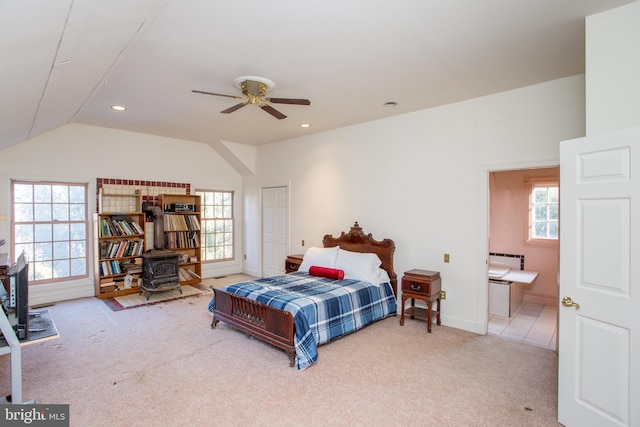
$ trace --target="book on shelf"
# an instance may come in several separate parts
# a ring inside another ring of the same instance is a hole
[[[138,263],[136,258],[126,262],[121,263],[123,270],[130,274],[138,274],[142,273],[143,268],[142,264]]]
[[[124,255],[125,251],[127,248],[128,242],[126,241],[121,241],[116,244],[117,248],[117,250],[114,258],[122,258]]]
[[[102,279],[100,283],[100,293],[104,293],[111,292],[118,290],[118,285],[116,281],[112,279]]]
[[[200,225],[199,220],[197,215],[173,214],[171,215],[164,215],[164,227],[166,231],[200,231]]]
[[[144,234],[144,230],[142,226],[135,221],[131,221],[130,224],[134,229],[135,233],[133,234]]]
[[[101,242],[100,248],[101,258],[118,258],[134,256],[140,256],[144,251],[144,242],[141,238],[137,240],[126,240],[110,242]]]
[[[118,289],[117,285],[113,284],[112,285],[104,286],[100,288],[100,292],[103,293],[107,293],[117,291]]]
[[[174,249],[189,248],[195,248],[200,247],[200,237],[198,233],[194,231],[170,231],[165,233],[167,246]]]
[[[122,268],[120,264],[117,260],[111,260],[107,261],[101,261],[99,265],[100,265],[100,277],[107,276],[116,275],[122,273]]]
[[[144,229],[135,221],[128,217],[123,218],[119,217],[102,217],[100,224],[100,236],[103,237],[118,236],[137,235],[144,234]]]
[[[200,230],[200,225],[198,217],[198,215],[185,215],[185,219],[189,228],[189,230],[198,231]]]

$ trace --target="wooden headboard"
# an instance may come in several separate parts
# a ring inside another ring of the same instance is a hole
[[[323,245],[325,248],[338,246],[342,249],[354,252],[371,253],[375,253],[380,259],[382,263],[381,266],[388,273],[393,290],[397,298],[397,275],[394,270],[393,260],[395,249],[395,244],[393,240],[384,238],[381,242],[373,238],[371,233],[365,235],[357,220],[348,233],[342,232],[339,238],[329,234],[325,235],[323,239]]]

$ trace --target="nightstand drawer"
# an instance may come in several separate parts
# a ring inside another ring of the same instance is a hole
[[[300,265],[300,263],[296,262],[287,261],[285,268],[286,273],[287,272],[290,272],[297,271]]]
[[[408,272],[402,277],[402,291],[404,292],[419,293],[428,296],[432,296],[440,293],[441,287],[441,281],[439,273],[423,270],[420,271],[424,274],[411,274]]]
[[[402,291],[414,292],[418,293],[427,294],[428,288],[428,283],[418,282],[404,278],[403,277],[402,284]]]
[[[294,255],[289,255],[286,260],[285,263],[285,273],[288,273],[297,271],[302,262],[303,258],[303,254],[298,254]]]

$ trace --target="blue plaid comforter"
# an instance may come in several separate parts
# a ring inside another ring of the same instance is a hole
[[[296,351],[295,368],[302,370],[314,363],[318,356],[317,346],[357,330],[371,323],[396,313],[396,301],[391,285],[387,283],[376,285],[366,282],[347,279],[341,281],[313,276],[300,272],[242,282],[226,286],[225,290],[292,313],[295,326],[295,334],[294,343]],[[213,313],[214,301],[212,297],[207,310]]]

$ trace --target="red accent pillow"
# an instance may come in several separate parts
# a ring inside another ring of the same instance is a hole
[[[337,280],[344,280],[344,272],[343,270],[325,267],[319,266],[311,266],[309,269],[309,274],[315,276],[323,277],[332,279]]]

